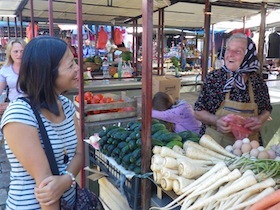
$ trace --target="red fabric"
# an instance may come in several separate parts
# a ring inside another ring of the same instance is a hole
[[[236,29],[232,31],[231,30],[231,34],[239,33],[243,33],[247,35],[249,37],[251,37],[251,30],[249,29],[245,29],[245,31],[244,33],[244,29]]]
[[[32,33],[32,25],[30,22],[29,24],[26,28],[26,36],[28,39],[32,39],[33,38]],[[38,26],[35,22],[34,27],[34,34],[35,36],[34,37],[38,36]]]
[[[123,41],[123,32],[118,28],[117,27],[114,31],[114,43],[117,45],[121,45]]]
[[[99,49],[103,49],[107,46],[106,45],[108,38],[108,33],[103,29],[105,28],[101,27],[99,33],[98,33],[97,48]]]

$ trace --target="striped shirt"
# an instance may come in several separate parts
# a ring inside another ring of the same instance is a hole
[[[75,113],[75,109],[72,102],[67,98],[61,95],[59,98],[62,104],[64,110],[65,118],[63,122],[56,124],[51,122],[40,113],[43,123],[45,127],[52,146],[55,157],[60,173],[66,170],[68,163],[64,164],[64,148],[66,148],[69,158],[69,162],[73,158],[77,144],[77,139],[73,117]],[[10,179],[10,184],[8,196],[6,203],[6,210],[14,209],[18,210],[27,209],[25,210],[41,209],[39,204],[34,195],[35,181],[28,173],[12,152],[6,142],[5,144],[6,153],[11,166]],[[37,120],[29,104],[24,101],[18,99],[10,103],[3,116],[1,122],[1,129],[6,124],[12,122],[18,122],[36,127],[40,134]],[[70,204],[74,204],[75,200],[75,188],[70,188],[63,194],[62,198]],[[42,147],[44,148],[41,137],[39,134]],[[19,145],[23,143],[19,140]]]

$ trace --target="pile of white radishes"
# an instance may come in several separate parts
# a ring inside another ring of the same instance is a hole
[[[267,159],[271,159],[280,160],[280,145],[278,146],[275,145],[270,148],[271,149],[266,149],[262,146],[260,146],[259,142],[255,140],[251,141],[247,138],[242,139],[244,140],[236,140],[234,144],[233,145],[229,145],[225,147],[226,150],[238,156],[244,156],[250,158]]]

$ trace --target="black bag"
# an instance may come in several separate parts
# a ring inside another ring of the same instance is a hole
[[[76,188],[76,198],[75,205],[73,206],[68,205],[62,198],[60,208],[62,210],[104,210],[103,206],[98,197],[92,192],[86,188],[80,188],[80,187],[77,183]]]
[[[104,208],[97,195],[86,188],[81,188],[77,183],[76,185],[76,198],[75,205],[73,206],[68,205],[67,202],[62,199],[60,200],[61,206],[61,210],[104,210]],[[46,131],[41,118],[37,109],[33,107],[29,100],[23,97],[19,98],[21,99],[28,103],[31,107],[38,122],[41,135],[42,135],[43,142],[45,147],[45,150],[51,169],[53,175],[59,175],[59,171],[56,163],[52,148]]]

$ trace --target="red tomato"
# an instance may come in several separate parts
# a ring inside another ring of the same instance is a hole
[[[93,97],[94,98],[99,101],[103,99],[105,97],[101,94],[97,94],[93,95]]]
[[[88,91],[84,93],[84,99],[88,101],[88,99],[93,97],[93,93],[89,91]]]
[[[110,97],[104,97],[103,99],[104,103],[110,103],[114,102],[114,99]]]
[[[93,97],[90,99],[90,104],[95,104],[99,103],[99,100],[98,100]]]
[[[85,100],[87,104],[91,104],[92,97],[89,97],[85,98]]]

